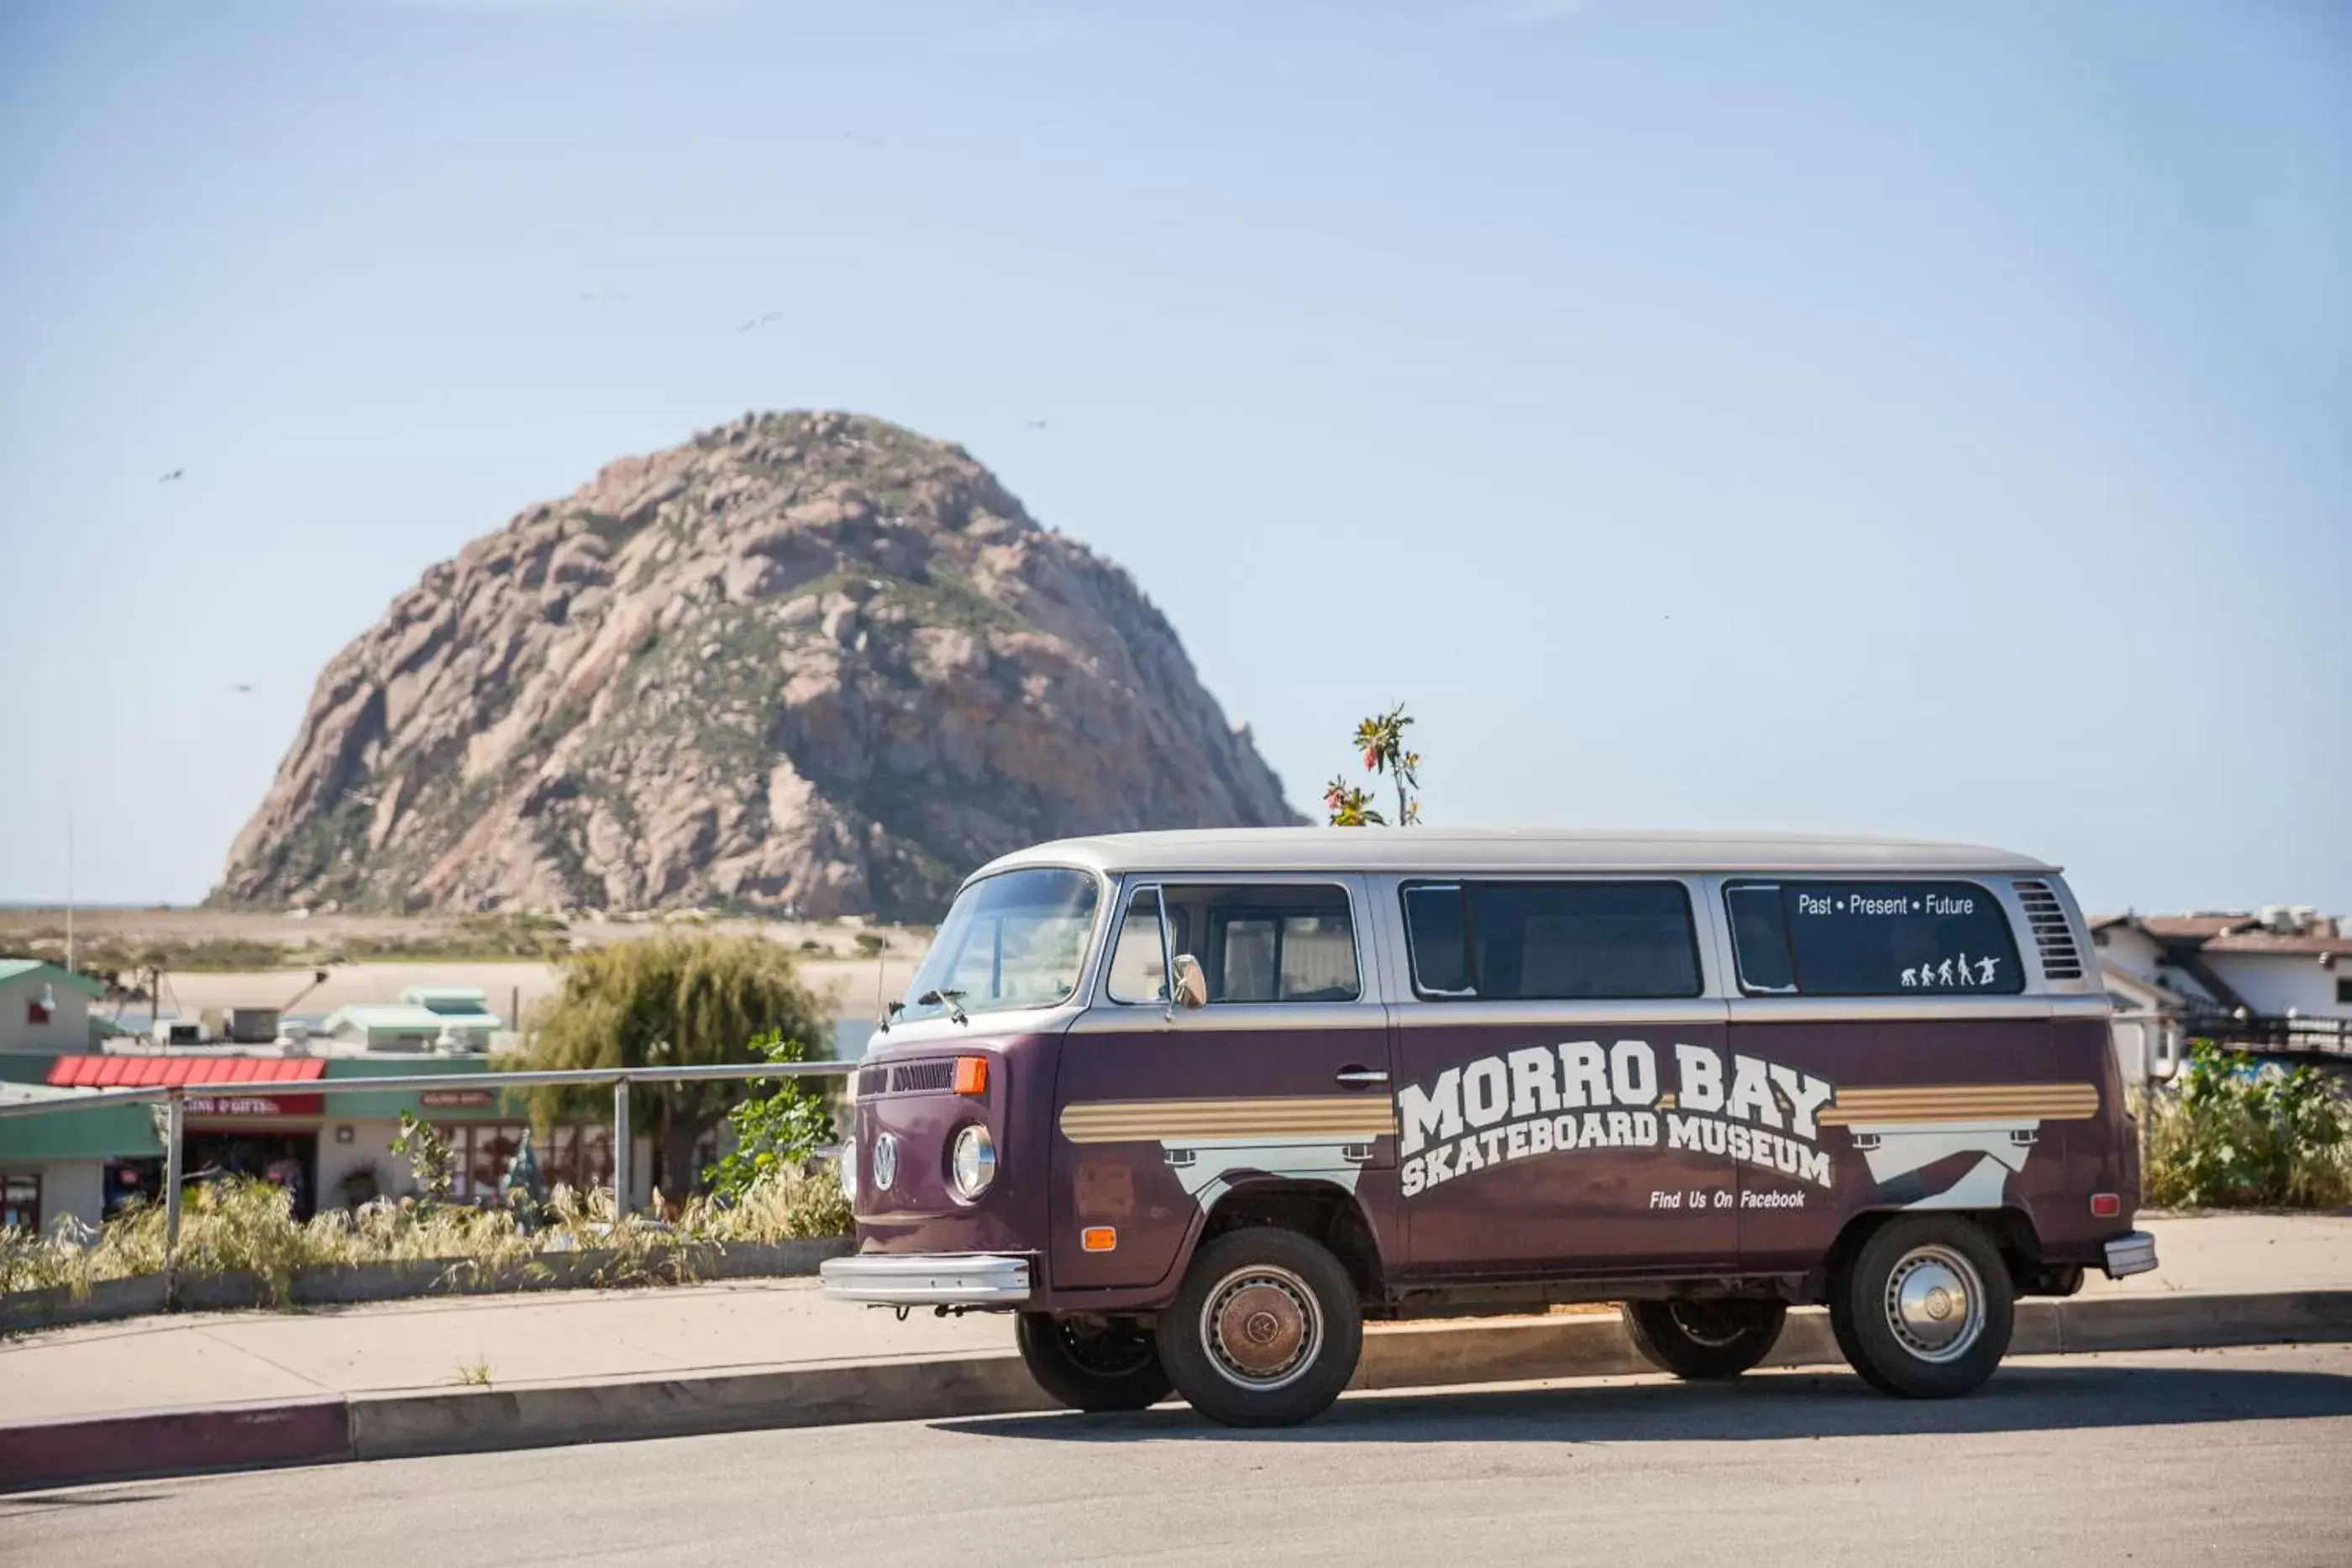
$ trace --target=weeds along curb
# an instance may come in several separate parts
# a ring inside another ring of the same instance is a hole
[[[632,1254],[611,1249],[541,1256],[489,1270],[468,1260],[428,1260],[297,1269],[289,1279],[287,1297],[289,1306],[352,1304],[452,1294],[478,1294],[713,1280],[814,1275],[822,1260],[853,1249],[849,1238],[824,1238],[772,1242],[710,1244]],[[152,1274],[98,1282],[79,1301],[64,1287],[0,1296],[0,1333],[14,1333],[156,1313],[165,1310],[163,1276]],[[184,1311],[241,1310],[273,1304],[268,1281],[254,1273],[232,1273],[183,1278],[177,1306]]]
[[[1057,1406],[1030,1381],[1017,1355],[1000,1353],[978,1356],[919,1357],[696,1376],[615,1379],[573,1384],[328,1397],[276,1404],[136,1413],[58,1421],[0,1423],[0,1491],[130,1477],[298,1463],[415,1457],[797,1427],[1045,1412]],[[2199,1349],[2236,1345],[2352,1341],[2352,1290],[2031,1301],[2019,1304],[2013,1354]],[[1367,1335],[1356,1389],[1405,1389],[1647,1373],[1613,1315],[1563,1315],[1537,1320],[1451,1322],[1384,1326]],[[1794,1312],[1771,1363],[1780,1365],[1831,1365],[1837,1359],[1823,1313]]]

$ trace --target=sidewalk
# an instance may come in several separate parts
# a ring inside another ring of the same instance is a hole
[[[996,1313],[948,1319],[826,1303],[813,1279],[719,1282],[702,1286],[444,1299],[307,1312],[190,1314],[39,1332],[0,1343],[0,1422],[95,1416],[136,1410],[460,1389],[486,1374],[493,1389],[522,1389],[646,1377],[673,1378],[1010,1353],[1011,1319]],[[2252,1215],[2143,1219],[2158,1239],[2159,1270],[2117,1282],[2094,1276],[2083,1298],[2352,1289],[2352,1217]]]

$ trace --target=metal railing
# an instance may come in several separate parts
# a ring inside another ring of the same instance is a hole
[[[168,1300],[174,1294],[176,1253],[181,1217],[186,1100],[224,1095],[272,1100],[293,1095],[402,1093],[452,1090],[499,1090],[610,1084],[614,1085],[614,1197],[615,1218],[628,1216],[634,1178],[630,1106],[630,1084],[800,1078],[846,1078],[856,1070],[855,1061],[816,1061],[614,1069],[524,1070],[307,1081],[298,1086],[286,1081],[230,1081],[89,1091],[30,1100],[0,1102],[0,1119],[159,1103],[165,1106],[165,1292]]]
[[[2218,1013],[2190,1015],[2183,1021],[2191,1038],[2210,1039],[2228,1049],[2259,1054],[2352,1056],[2352,1020],[2338,1018]]]
[[[2352,1058],[2352,1019],[2217,1013],[2175,1013],[2131,1010],[2115,1014],[2113,1027],[2126,1079],[2168,1079],[2179,1070],[2193,1041],[2210,1040],[2226,1051],[2261,1056]]]

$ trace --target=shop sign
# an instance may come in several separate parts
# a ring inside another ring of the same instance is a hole
[[[294,1094],[269,1096],[248,1094],[221,1094],[217,1095],[190,1095],[184,1100],[185,1114],[195,1117],[295,1116],[320,1114],[323,1107],[322,1096],[316,1094]]]
[[[422,1091],[419,1095],[420,1103],[426,1109],[484,1108],[491,1106],[496,1099],[493,1092],[486,1089]]]

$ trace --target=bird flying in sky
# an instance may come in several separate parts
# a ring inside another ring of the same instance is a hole
[[[158,482],[166,483],[179,480],[183,478],[184,474],[184,468],[176,468],[161,476]]]

